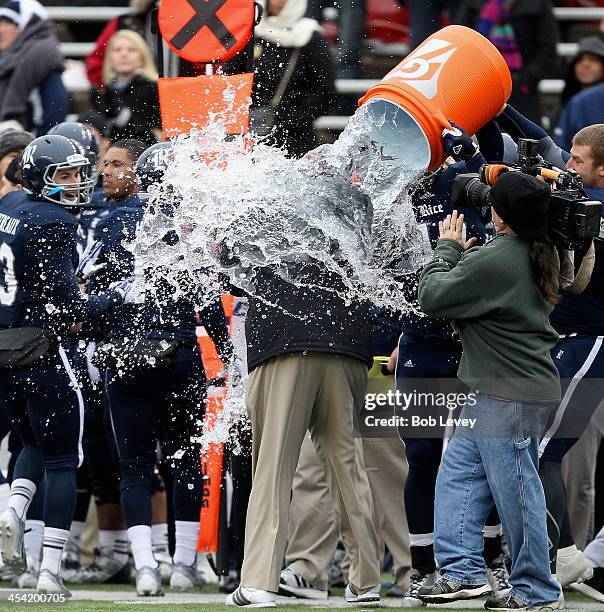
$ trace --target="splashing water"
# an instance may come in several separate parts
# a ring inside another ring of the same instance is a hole
[[[360,107],[336,143],[322,146],[301,160],[287,159],[282,151],[260,144],[251,149],[240,136],[226,143],[218,121],[203,132],[193,131],[189,136],[176,138],[171,155],[172,159],[161,184],[155,186],[151,201],[162,205],[148,208],[134,248],[145,265],[166,265],[174,273],[185,270],[191,272],[204,268],[212,272],[225,271],[234,285],[254,295],[254,274],[259,267],[270,266],[287,281],[299,284],[287,264],[314,261],[341,278],[343,286],[337,289],[345,300],[368,299],[376,305],[400,309],[405,307],[401,297],[400,275],[418,269],[427,254],[427,242],[417,227],[406,190],[426,165],[426,155],[413,124],[401,125],[401,111],[392,104],[379,102]],[[169,230],[179,237],[165,242],[164,237]]]
[[[289,159],[279,150],[260,143],[251,147],[243,136],[225,140],[219,117],[206,129],[175,138],[164,179],[152,188],[150,203],[132,248],[143,266],[161,267],[162,273],[178,289],[179,274],[197,275],[203,270],[203,281],[208,287],[208,301],[219,293],[216,272],[227,274],[231,284],[262,300],[267,297],[255,293],[255,273],[268,265],[274,273],[297,286],[303,283],[294,273],[304,262],[313,262],[341,281],[338,286],[318,286],[320,290],[336,292],[348,303],[357,299],[370,301],[377,306],[401,310],[413,308],[404,302],[402,287],[405,275],[418,269],[430,253],[428,242],[418,227],[410,204],[409,188],[430,161],[426,138],[409,115],[391,103],[377,100],[359,108],[336,143],[321,146],[300,160]],[[226,440],[225,433],[243,409],[243,389],[228,400],[213,433],[206,433],[202,445]]]
[[[210,424],[206,420],[201,436],[191,440],[200,445],[202,455],[205,455],[212,446],[230,442],[233,454],[240,455],[241,449],[237,436],[244,430],[249,430],[251,426],[247,416],[245,405],[245,383],[234,387],[229,385],[228,392],[222,402],[222,409],[212,418]]]

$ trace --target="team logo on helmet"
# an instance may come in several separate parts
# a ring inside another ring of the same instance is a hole
[[[33,144],[35,145],[30,145],[26,147],[22,154],[21,163],[23,169],[29,169],[33,164],[34,160],[34,156],[37,149],[37,145]]]
[[[166,166],[167,164],[166,156],[169,149],[165,148],[159,148],[152,152],[150,156],[149,162],[155,167],[159,167]]]

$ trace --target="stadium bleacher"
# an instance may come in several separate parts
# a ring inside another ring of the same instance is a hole
[[[50,6],[46,9],[54,23],[87,22],[106,22],[115,17],[127,13],[128,8],[106,7],[78,7]],[[604,8],[593,7],[579,8],[555,7],[554,11],[556,18],[562,22],[604,21]],[[89,83],[83,69],[74,62],[69,62],[64,78],[68,90],[73,94],[82,94],[88,91]],[[346,96],[359,96],[366,92],[376,81],[372,79],[341,79],[336,82],[337,93]],[[376,56],[402,59],[408,51],[408,47],[400,43],[387,44],[377,40],[369,40],[366,45]],[[80,62],[94,49],[94,41],[88,42],[61,42],[61,50],[66,58]],[[347,117],[330,115],[319,118],[315,124],[316,129],[338,132],[346,125]],[[564,84],[563,79],[542,79],[539,85],[540,92],[544,95],[557,95],[562,91]],[[557,46],[557,52],[560,57],[567,58],[575,56],[578,44],[570,42],[560,42]]]

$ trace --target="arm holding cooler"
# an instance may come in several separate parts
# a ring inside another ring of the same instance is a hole
[[[539,140],[540,144],[539,154],[548,162],[560,168],[564,168],[570,156],[568,152],[558,146],[548,134],[545,130],[525,117],[514,108],[508,104],[502,113],[497,119],[502,128],[516,141],[520,138],[527,138]]]

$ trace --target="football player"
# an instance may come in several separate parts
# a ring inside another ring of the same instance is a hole
[[[108,263],[100,273],[94,275],[95,290],[104,290],[119,280],[134,277],[137,290],[112,316],[106,342],[97,348],[98,361],[105,364],[104,373],[112,423],[119,452],[122,481],[122,506],[128,527],[128,535],[136,568],[136,588],[139,596],[156,596],[164,594],[158,565],[152,551],[151,528],[151,499],[153,472],[156,461],[156,441],[160,438],[173,470],[172,500],[175,522],[175,550],[171,583],[172,588],[183,590],[203,586],[202,577],[195,568],[196,549],[203,482],[199,459],[199,450],[191,440],[200,434],[206,399],[205,376],[196,337],[196,311],[206,303],[205,289],[194,276],[185,272],[172,276],[170,271],[141,260],[123,244],[133,240],[139,231],[151,185],[161,179],[171,144],[162,142],[148,149],[138,160],[137,171],[140,181],[143,205],[120,208],[107,219],[100,234],[102,246],[98,261]],[[217,298],[200,310],[199,318],[214,341],[224,363],[234,363],[233,350],[221,301]],[[107,153],[105,164],[116,158],[118,142]],[[110,172],[104,183],[112,184]]]
[[[60,135],[51,135],[35,139],[24,149],[20,164],[24,190],[8,194],[3,198],[0,215],[0,400],[22,440],[24,447],[16,461],[8,507],[0,516],[0,542],[4,563],[19,573],[25,569],[23,538],[27,511],[41,479],[46,476],[43,555],[37,587],[39,591],[69,595],[60,578],[61,555],[67,540],[76,497],[76,470],[82,459],[81,440],[83,423],[84,399],[72,359],[71,337],[84,323],[124,301],[125,291],[121,286],[87,299],[81,293],[75,273],[77,263],[76,240],[78,224],[74,213],[90,201],[93,184],[89,171],[89,162],[74,142]]]

